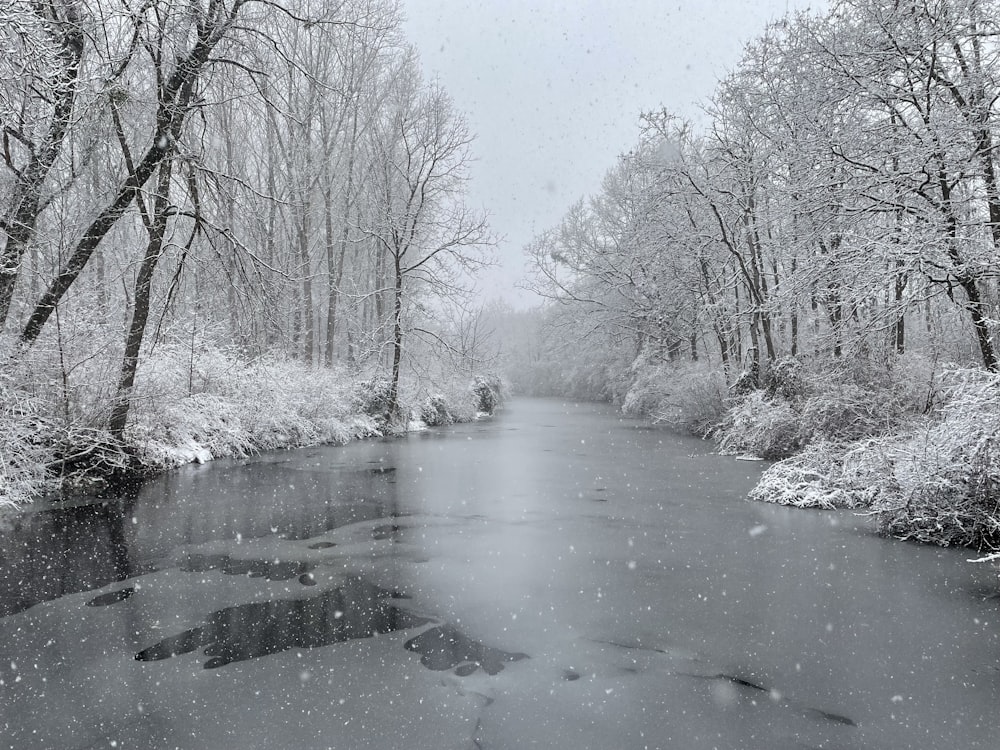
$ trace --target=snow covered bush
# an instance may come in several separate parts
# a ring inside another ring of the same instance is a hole
[[[803,400],[799,409],[801,426],[800,439],[804,446],[818,440],[832,440],[840,442],[851,442],[865,438],[889,433],[898,427],[902,416],[902,408],[891,391],[864,388],[852,383],[836,384]]]
[[[656,422],[670,425],[704,437],[711,433],[718,424],[725,409],[726,389],[724,376],[719,370],[697,363],[684,362],[641,366],[636,369],[634,382],[625,396],[622,408],[624,413],[632,416],[647,417]]]
[[[46,405],[37,398],[23,392],[12,384],[9,377],[0,376],[0,510],[17,507],[28,502],[33,498],[55,488],[55,477],[48,472],[48,468],[54,461],[53,449],[43,441]]]
[[[492,374],[484,374],[475,376],[470,383],[467,375],[456,373],[438,375],[433,386],[435,390],[419,399],[419,406],[413,415],[429,426],[435,426],[472,421],[480,414],[492,414],[502,403],[504,386],[499,376]],[[411,383],[406,387],[407,392],[418,390],[417,384]]]
[[[808,445],[803,451],[768,468],[750,495],[751,499],[805,507],[870,507],[877,516],[881,534],[946,546],[966,546],[990,550],[1000,549],[1000,376],[989,376],[977,369],[948,373],[945,381],[953,385],[942,391],[944,402],[938,413],[927,414],[920,422],[910,421],[903,434],[887,434],[846,443],[819,440]],[[851,410],[833,409],[839,432],[844,435],[843,415],[848,412],[861,426],[858,431],[886,430],[878,409],[859,413],[852,406]],[[886,424],[898,430],[902,422],[892,422],[890,414]],[[856,404],[859,400],[852,394],[847,404]]]
[[[499,375],[493,374],[484,374],[475,377],[472,387],[472,391],[476,401],[476,408],[480,413],[493,414],[503,401],[503,384]]]
[[[959,373],[954,387],[938,418],[929,420],[923,428],[898,441],[886,463],[895,491],[881,493],[872,507],[878,513],[880,531],[891,536],[948,546],[956,545],[992,549],[1000,549],[1000,376],[987,376],[977,369]]]
[[[640,359],[630,368],[632,377],[622,400],[622,412],[628,416],[644,418],[651,417],[658,412],[664,410],[664,406],[670,398],[670,374],[667,366],[663,364],[656,365],[645,362]]]
[[[731,453],[746,452],[763,458],[784,459],[813,444],[844,445],[897,433],[922,408],[929,396],[924,382],[909,393],[905,385],[909,380],[904,370],[883,367],[876,372],[836,370],[816,361],[807,366],[798,360],[789,358],[773,363],[765,379],[765,388],[734,396],[717,432],[722,449]]]
[[[780,398],[788,401],[800,398],[806,393],[808,387],[804,363],[800,359],[793,357],[785,357],[772,363],[766,374],[765,391],[770,398]]]
[[[906,413],[917,414],[927,413],[937,408],[943,403],[947,396],[948,389],[957,383],[957,369],[944,367],[936,360],[918,352],[908,352],[894,359],[889,370],[890,381],[889,386],[893,391],[897,401]]]
[[[455,419],[449,410],[449,408],[444,396],[439,394],[428,397],[422,404],[419,412],[420,420],[429,426],[434,426],[449,425],[454,423]]]
[[[195,460],[203,461],[225,456],[246,456],[254,450],[249,433],[241,422],[236,405],[218,395],[199,393],[171,402],[159,404],[156,409],[147,409],[130,428],[127,434],[129,440],[137,445],[145,463],[163,468]]]
[[[763,391],[755,390],[737,399],[728,409],[717,433],[720,449],[723,453],[746,454],[767,459],[781,459],[792,455],[802,447],[800,415],[790,402],[780,399],[770,400]]]
[[[342,370],[309,368],[295,362],[265,358],[243,364],[226,352],[213,349],[188,360],[190,353],[165,348],[144,362],[133,402],[132,419],[125,438],[139,450],[144,461],[158,467],[225,456],[242,455],[271,449],[343,441],[378,433],[377,419],[358,410],[359,402],[374,409],[382,391],[370,382],[354,384]]]
[[[391,381],[386,377],[378,375],[356,383],[351,398],[351,409],[358,413],[366,415],[382,425],[388,412],[391,394]]]
[[[870,460],[878,455],[880,442],[876,439],[849,446],[822,441],[808,446],[797,454],[777,462],[766,469],[748,497],[753,500],[805,508],[831,509],[869,507],[881,491],[881,486],[885,479],[882,462]]]

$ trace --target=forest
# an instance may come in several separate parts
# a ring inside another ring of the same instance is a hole
[[[1000,542],[1000,382],[998,359],[1000,227],[997,101],[1000,96],[1000,4],[988,0],[841,0],[825,11],[784,17],[746,46],[740,63],[721,80],[700,122],[687,122],[664,110],[643,113],[639,142],[610,167],[597,193],[571,207],[557,225],[537,235],[531,244],[532,287],[551,301],[542,311],[499,314],[500,325],[518,346],[508,348],[514,389],[614,400],[626,411],[713,437],[724,452],[772,460],[752,498],[807,507],[848,507],[877,516],[881,532],[899,538],[978,548],[994,559]]]
[[[772,461],[752,497],[798,506],[853,508],[876,515],[882,532],[899,538],[978,548],[990,559],[1000,545],[1000,192],[997,101],[1000,96],[1000,3],[989,0],[841,0],[825,11],[787,15],[745,46],[741,62],[721,80],[698,121],[686,121],[661,108],[641,115],[635,146],[610,166],[600,187],[524,248],[533,274],[525,284],[546,300],[537,310],[478,304],[473,281],[498,244],[483,213],[466,202],[473,140],[469,125],[438,81],[424,79],[417,54],[402,33],[403,10],[396,1],[146,0],[0,0],[0,149],[0,411],[0,505],[15,506],[62,486],[143,474],[190,461],[373,435],[471,418],[496,406],[504,379],[514,393],[612,400],[626,412],[713,438],[725,453]]]
[[[0,5],[0,121],[2,128],[0,179],[0,412],[0,505],[14,506],[56,488],[148,473],[184,462],[402,430],[412,418],[432,424],[473,417],[494,405],[499,383],[477,351],[484,345],[469,306],[474,271],[492,261],[493,239],[484,214],[465,205],[472,134],[442,86],[423,79],[418,57],[401,32],[402,9],[392,0],[272,2],[268,0],[53,0],[1,0]]]

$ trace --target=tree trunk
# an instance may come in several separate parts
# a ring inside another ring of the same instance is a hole
[[[902,304],[904,293],[907,283],[906,273],[898,272],[895,277],[894,284],[894,300],[899,311],[894,326],[894,347],[896,354],[901,355],[905,354],[905,311]]]
[[[326,367],[332,367],[335,357],[335,338],[340,291],[349,237],[349,219],[354,201],[354,168],[358,131],[358,114],[356,109],[353,114],[351,138],[348,147],[348,156],[341,219],[342,223],[339,240],[336,250],[336,262],[334,262],[334,247],[332,235],[331,214],[332,209],[329,185],[326,192],[328,267],[329,280],[328,293],[326,349]]]
[[[303,361],[308,364],[312,364],[315,345],[315,323],[312,294],[311,259],[309,244],[310,225],[309,220],[310,203],[307,197],[303,196],[299,226],[297,246],[298,252],[298,263],[302,277],[300,292],[300,304],[302,332],[302,348],[301,353]]]
[[[389,399],[386,417],[388,424],[398,424],[401,417],[398,399],[398,391],[403,340],[402,315],[403,283],[403,275],[401,265],[401,259],[397,253],[395,257],[394,274],[393,344],[392,370]]]
[[[129,413],[137,368],[149,311],[153,278],[157,264],[161,256],[170,212],[169,195],[173,160],[169,157],[160,163],[153,214],[148,231],[149,237],[146,252],[138,273],[134,290],[134,303],[131,321],[128,330],[117,392],[109,421],[109,432],[120,441],[123,436]]]
[[[939,174],[938,179],[945,213],[948,254],[954,267],[953,276],[966,295],[968,302],[968,309],[979,347],[984,367],[993,372],[998,371],[998,361],[990,333],[988,316],[984,314],[984,305],[976,276],[968,270],[958,249],[958,220],[951,203],[951,189],[943,169]]]

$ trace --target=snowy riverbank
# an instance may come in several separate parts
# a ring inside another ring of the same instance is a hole
[[[81,393],[71,412],[32,390],[31,386],[13,379],[0,383],[3,428],[0,432],[0,509],[13,510],[39,496],[74,488],[93,491],[102,489],[108,480],[147,476],[188,463],[319,444],[338,444],[435,425],[474,420],[478,415],[491,412],[501,402],[500,378],[459,373],[422,381],[413,379],[401,383],[400,402],[406,420],[397,424],[387,422],[389,383],[385,377],[343,368],[314,368],[295,361],[262,358],[249,363],[218,349],[183,354],[166,348],[144,361],[123,442],[115,442],[101,425],[108,403],[88,402]]]
[[[806,508],[870,510],[878,519],[878,530],[887,536],[946,546],[964,546],[991,553],[1000,547],[1000,396],[1000,377],[979,368],[943,367],[921,356],[900,357],[882,369],[830,370],[806,359],[788,358],[774,364],[757,388],[727,387],[722,374],[708,367],[667,365],[637,367],[623,400],[625,411],[675,425],[716,441],[722,453],[755,456],[773,461],[749,495],[754,500]]]

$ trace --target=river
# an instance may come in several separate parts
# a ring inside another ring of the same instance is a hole
[[[870,519],[853,514],[790,509],[744,501],[762,465],[713,454],[713,445],[620,417],[609,407],[549,400],[515,400],[492,419],[385,440],[284,452],[184,468],[146,483],[134,496],[58,509],[41,505],[0,536],[0,748],[62,750],[89,748],[499,749],[504,748],[854,749],[997,748],[1000,736],[1000,589],[995,569],[967,563],[968,551],[931,548],[876,537]]]

